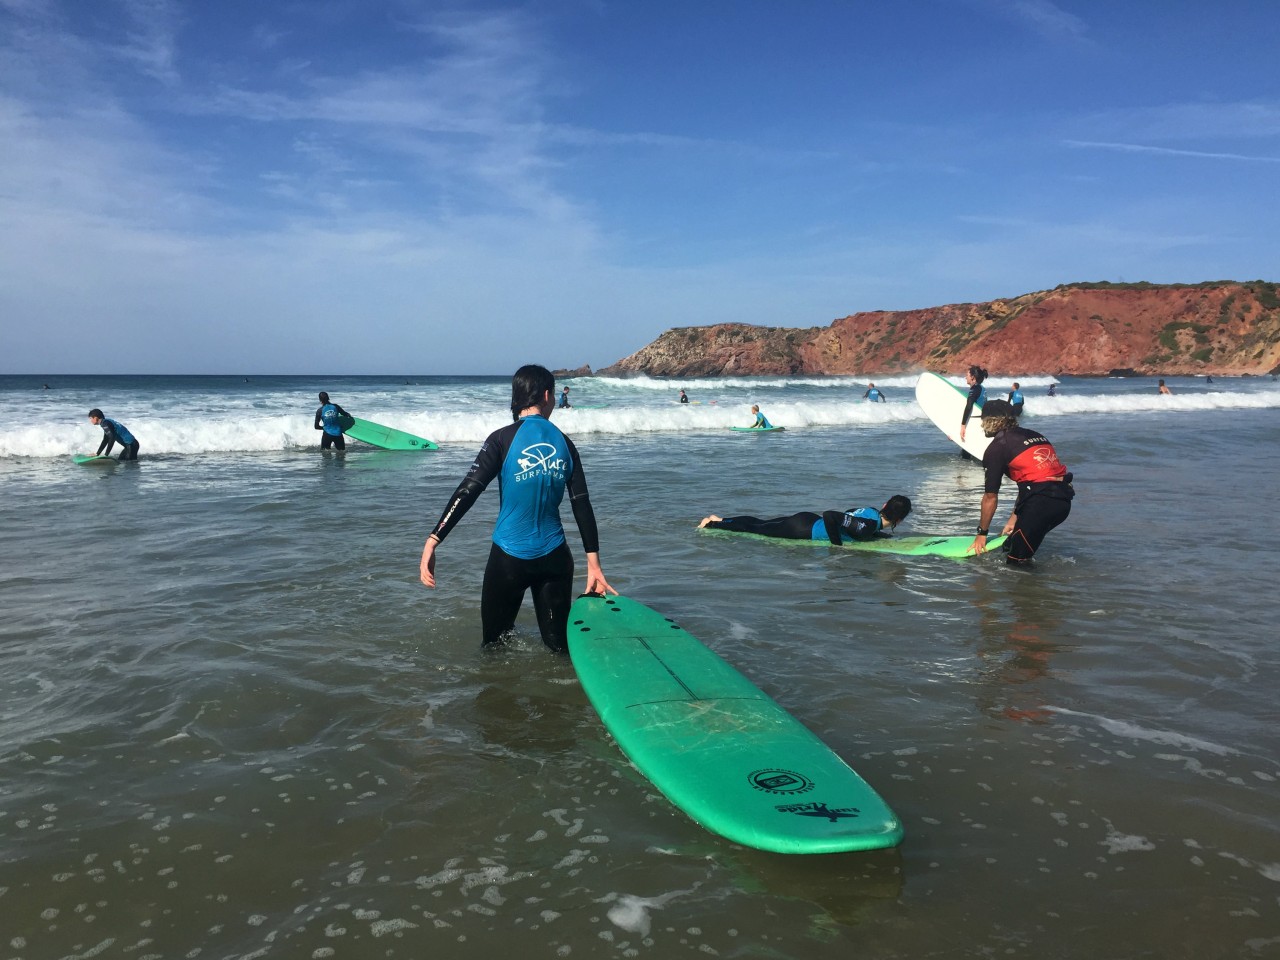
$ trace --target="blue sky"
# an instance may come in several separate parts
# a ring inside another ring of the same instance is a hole
[[[522,362],[603,366],[636,350],[670,327],[733,321],[804,328],[861,310],[913,308],[1010,296],[1078,280],[1280,279],[1280,69],[1280,10],[1267,2],[976,0],[774,0],[552,0],[518,3],[393,0],[0,0],[0,371],[19,373],[507,373]]]

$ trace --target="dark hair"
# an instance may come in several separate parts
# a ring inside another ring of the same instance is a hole
[[[530,364],[518,369],[512,377],[511,409],[513,421],[519,420],[521,411],[530,407],[537,406],[543,403],[545,394],[554,391],[555,383],[554,375],[546,368],[540,365]]]
[[[975,381],[979,383],[983,382],[988,377],[988,370],[977,365],[972,365],[969,369],[969,374],[974,377]]]
[[[103,413],[99,408],[94,408],[89,411],[88,416],[89,418],[93,418],[106,419]]]
[[[886,503],[881,511],[882,516],[891,523],[895,524],[906,518],[912,508],[911,502],[906,495],[893,495]]]
[[[329,403],[330,401],[329,395],[324,391],[319,392],[319,399],[321,403]]]

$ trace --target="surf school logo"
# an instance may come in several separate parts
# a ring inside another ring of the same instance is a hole
[[[779,812],[811,817],[822,817],[833,823],[845,818],[857,818],[860,814],[860,809],[853,807],[831,808],[824,802],[812,802],[812,803],[780,805],[775,807]]]
[[[814,788],[814,782],[797,772],[779,769],[764,769],[752,772],[748,777],[749,782],[755,789],[772,794],[796,794],[808,792]]]
[[[537,442],[523,449],[517,460],[519,471],[515,477],[516,482],[527,479],[540,472],[562,475],[565,468],[565,460],[559,456],[559,451],[554,445],[544,442]]]

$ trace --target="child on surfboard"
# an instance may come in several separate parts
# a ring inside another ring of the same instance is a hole
[[[806,540],[827,540],[837,546],[847,541],[866,541],[889,535],[884,528],[892,530],[911,512],[911,501],[904,495],[894,495],[879,509],[870,507],[856,508],[845,511],[827,511],[823,513],[801,512],[788,516],[765,520],[745,515],[723,518],[713,514],[706,517],[698,524],[698,528],[709,528],[785,539]]]

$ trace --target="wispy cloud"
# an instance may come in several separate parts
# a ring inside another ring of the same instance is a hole
[[[1074,148],[1107,150],[1130,153],[1137,153],[1219,160],[1270,163],[1280,163],[1280,157],[1236,154],[1232,153],[1201,151],[1128,143],[1072,140],[1064,140],[1065,144]]]

